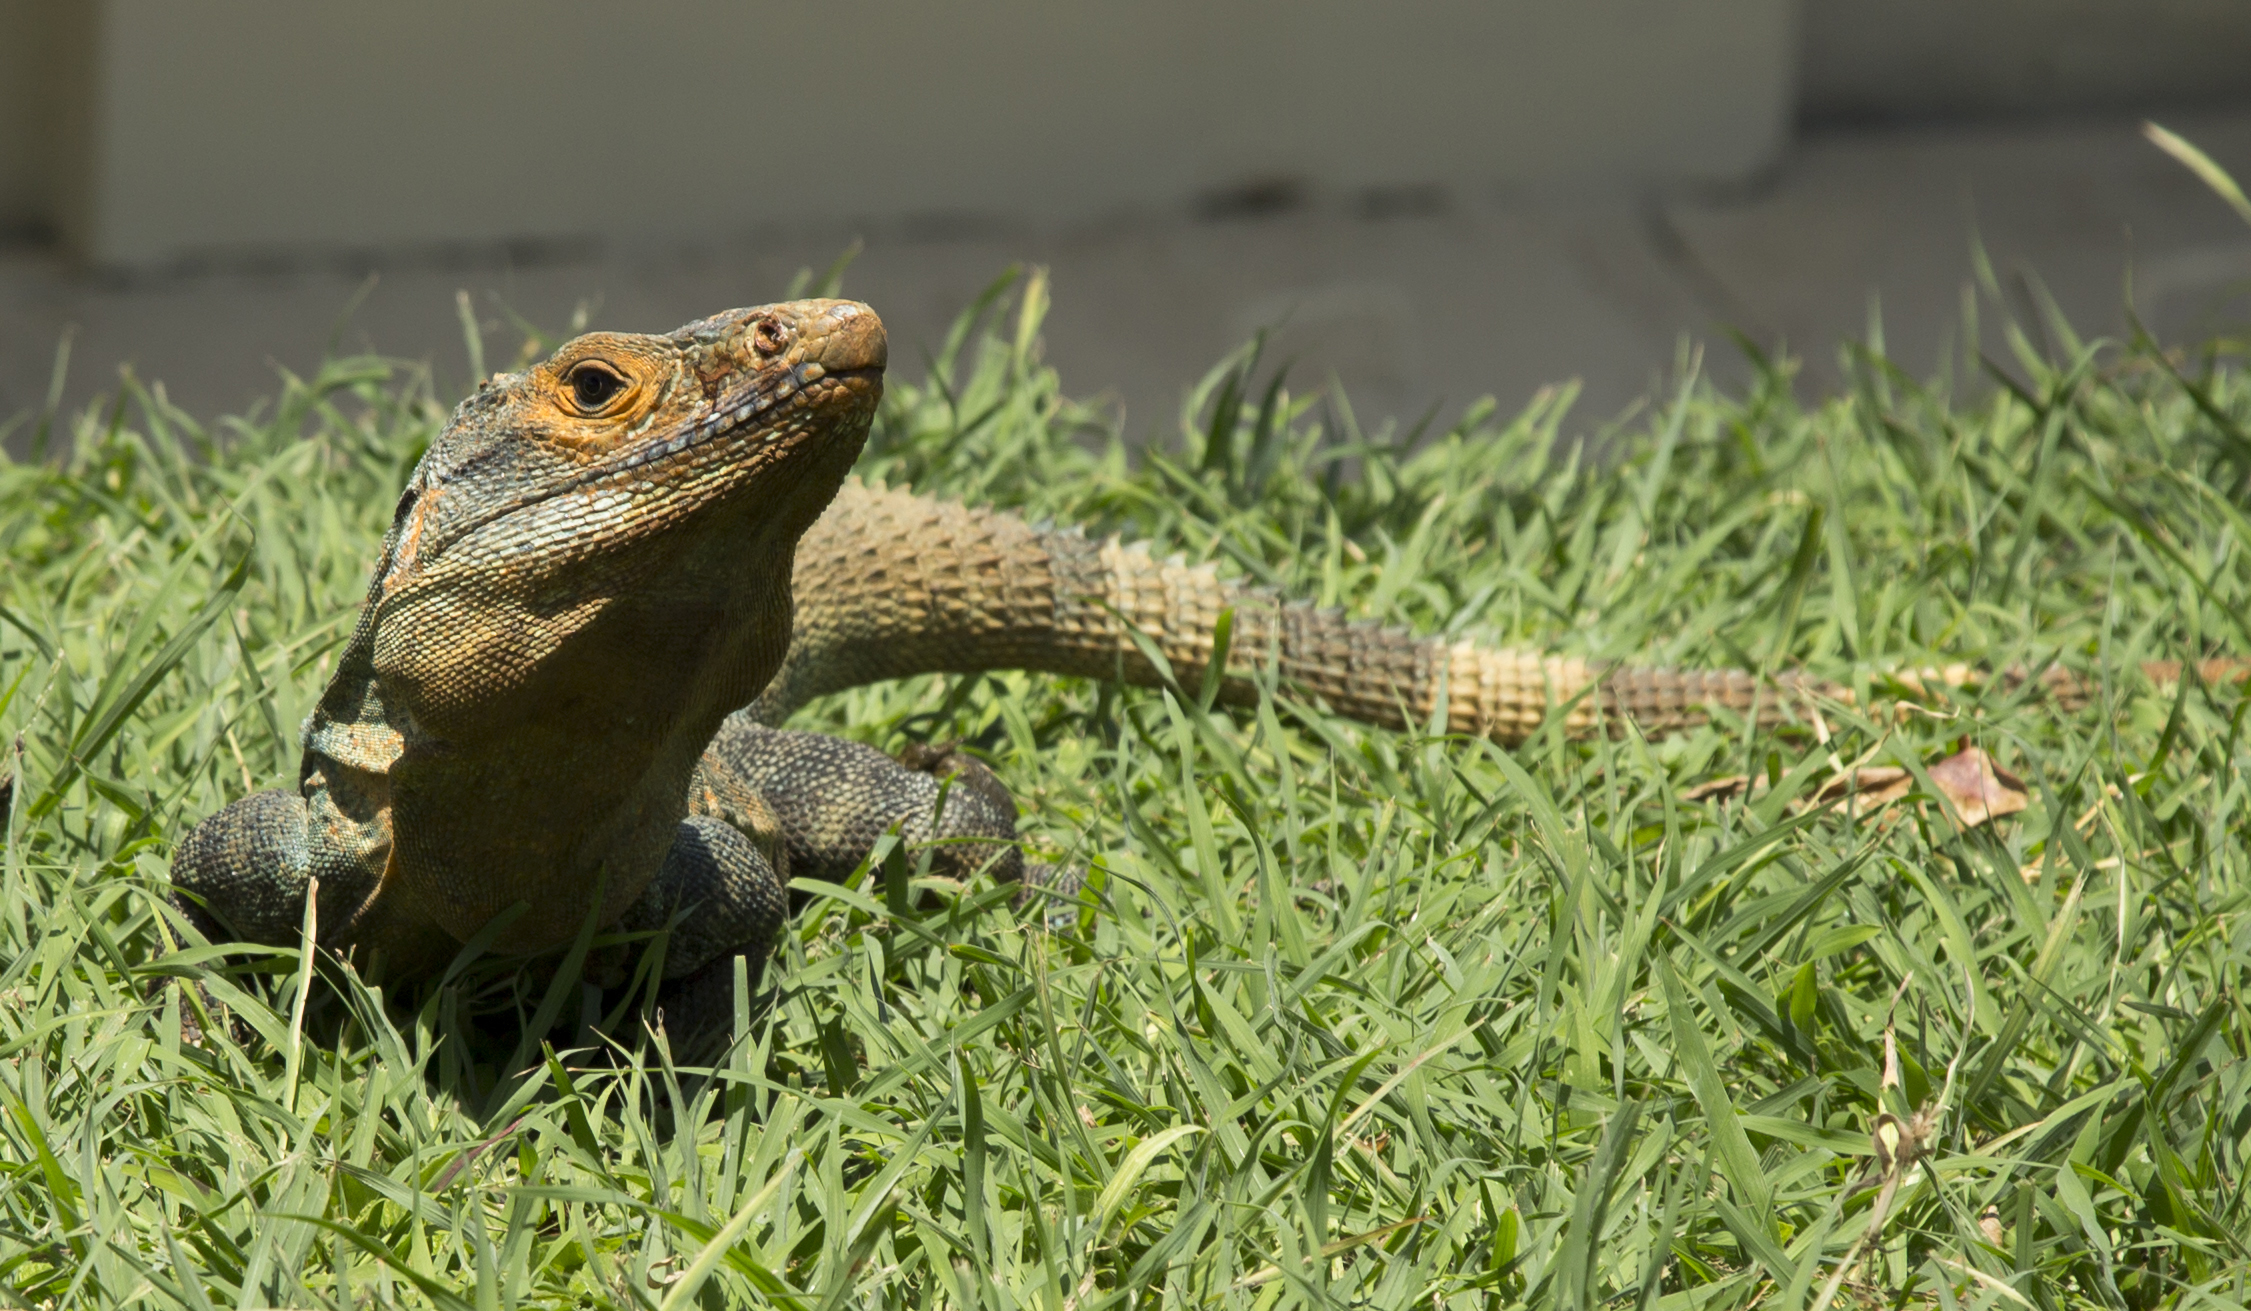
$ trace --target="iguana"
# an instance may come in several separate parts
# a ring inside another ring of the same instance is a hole
[[[1341,713],[1384,726],[1431,723],[1441,693],[1446,727],[1514,744],[1559,710],[1573,735],[1628,720],[1655,734],[1699,722],[1714,705],[1773,721],[1837,690],[1798,677],[1620,667],[1418,638],[1224,583],[1214,571],[986,510],[847,481],[881,396],[887,338],[875,312],[853,301],[813,300],[730,311],[658,336],[591,333],[520,373],[491,378],[461,404],[411,476],[384,540],[356,627],[303,730],[298,787],[240,799],[192,829],[171,864],[178,906],[207,938],[294,944],[313,888],[319,941],[408,980],[432,975],[500,915],[495,950],[531,954],[567,944],[588,920],[632,931],[673,925],[663,971],[673,1032],[706,1030],[731,1011],[734,957],[756,978],[788,909],[788,878],[843,876],[893,827],[947,872],[1025,879],[1009,794],[985,768],[961,753],[922,750],[903,763],[866,746],[777,726],[812,695],[912,673],[1018,668],[1156,683],[1136,628],[1191,686],[1211,659],[1220,612],[1235,611],[1223,698],[1255,698],[1259,668]]]

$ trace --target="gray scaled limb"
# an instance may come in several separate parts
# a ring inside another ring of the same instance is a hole
[[[360,809],[349,815],[337,810],[338,789],[324,786],[311,806],[296,792],[269,790],[238,800],[197,824],[178,844],[172,862],[173,903],[193,927],[212,942],[242,941],[290,947],[300,941],[307,893],[317,882],[320,903],[317,925],[323,943],[333,946],[374,890],[389,852],[388,825]],[[442,964],[454,945],[430,928],[419,947]],[[359,793],[345,799],[359,806]]]
[[[212,942],[245,941],[281,946],[299,941],[309,877],[306,808],[298,793],[276,790],[256,793],[231,804],[197,824],[179,844],[172,860],[173,903],[196,929]]]
[[[911,852],[929,851],[933,872],[963,880],[984,869],[1001,882],[1021,882],[1026,867],[1016,843],[1016,807],[1003,786],[981,763],[955,752],[917,754],[912,767],[865,745],[814,733],[768,728],[738,714],[727,719],[710,746],[773,810],[793,876],[842,880],[865,859],[882,835],[896,825]]]
[[[747,983],[755,989],[788,911],[789,864],[773,809],[721,757],[708,750],[698,763],[688,791],[689,814],[680,824],[659,873],[621,916],[617,927],[633,933],[669,929],[659,1000],[676,1057],[704,1052],[725,1034],[732,1019],[734,960],[745,960]]]

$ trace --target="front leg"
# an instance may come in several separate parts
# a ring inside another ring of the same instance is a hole
[[[301,932],[310,877],[306,808],[298,793],[275,790],[257,793],[235,802],[197,824],[178,845],[172,861],[173,904],[199,933],[212,942],[244,941],[273,945],[296,944]]]
[[[336,946],[379,884],[391,851],[389,820],[379,805],[323,785],[309,801],[294,792],[269,790],[238,800],[200,822],[179,843],[172,860],[173,903],[207,940],[295,946],[302,932],[307,894],[317,884],[319,891],[317,929],[324,945]],[[389,950],[395,963],[403,954],[450,956],[450,947],[432,926],[413,923],[370,945]]]
[[[418,979],[441,970],[460,948],[431,922],[396,905],[373,901],[391,853],[389,821],[381,806],[323,784],[309,802],[297,793],[275,790],[245,797],[203,820],[182,839],[171,861],[172,903],[193,928],[211,942],[240,941],[294,947],[303,931],[307,895],[318,886],[316,927],[320,942],[393,979]]]
[[[707,751],[690,781],[688,817],[681,822],[660,872],[621,917],[617,927],[634,933],[669,929],[659,1001],[677,1054],[687,1055],[725,1033],[732,1016],[734,959],[746,959],[748,982],[755,988],[788,911],[787,882],[790,866],[775,814],[721,757]]]
[[[980,762],[958,753],[912,749],[904,763],[867,746],[824,735],[767,728],[738,715],[725,723],[700,762],[690,792],[690,810],[662,872],[620,925],[641,932],[671,926],[661,1001],[677,1051],[692,1051],[724,1032],[732,1016],[734,958],[747,958],[749,981],[755,985],[788,910],[787,882],[792,875],[839,881],[861,865],[885,833],[897,828],[909,852],[928,852],[934,871],[962,881],[987,870],[998,880],[1070,889],[1045,866],[1027,866],[1016,843],[1016,809],[1004,786]]]

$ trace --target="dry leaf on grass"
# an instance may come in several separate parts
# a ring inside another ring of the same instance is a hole
[[[1966,746],[1959,752],[1927,767],[1932,782],[1951,804],[1964,828],[1975,828],[1994,818],[2023,811],[2030,805],[2023,781],[1999,769],[1988,754],[1976,746]]]
[[[2022,781],[1996,766],[1989,755],[1980,748],[1971,746],[1927,765],[1926,772],[1963,827],[1975,828],[1994,818],[2023,811],[2030,804]],[[1914,777],[1907,769],[1891,766],[1871,766],[1832,776],[1807,796],[1792,803],[1792,812],[1849,801],[1857,813],[1870,814],[1908,796],[1914,787]],[[1732,775],[1707,781],[1682,791],[1681,800],[1693,802],[1726,799],[1764,791],[1765,780],[1748,775]]]

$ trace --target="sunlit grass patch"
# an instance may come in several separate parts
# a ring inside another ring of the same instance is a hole
[[[203,427],[140,387],[56,430],[49,461],[0,466],[0,727],[15,744],[0,915],[0,1289],[21,1305],[968,1305],[1803,1306],[1833,1289],[1836,1305],[2237,1306],[2249,1299],[2251,801],[2241,686],[2151,686],[2142,662],[2251,651],[2251,388],[2237,370],[2045,330],[1965,399],[1855,352],[1848,394],[1808,408],[1773,365],[1740,397],[1686,375],[1593,460],[1571,443],[1568,388],[1411,435],[1239,356],[1195,389],[1177,440],[1128,453],[1038,359],[1041,282],[996,284],[921,378],[894,378],[863,473],[1140,538],[1388,623],[1613,658],[1812,671],[1865,691],[1899,668],[2068,664],[2102,685],[2079,714],[2002,686],[1903,718],[1827,715],[1827,739],[1722,726],[1668,741],[1536,739],[1521,749],[1359,728],[1280,696],[1238,714],[1199,698],[1016,675],[921,681],[832,697],[796,721],[881,744],[960,737],[995,762],[1044,852],[1089,869],[1097,901],[1072,920],[976,885],[919,909],[878,871],[799,915],[768,975],[780,993],[713,1079],[671,1065],[661,1047],[599,1056],[574,1001],[535,1053],[504,1040],[514,979],[482,967],[405,1005],[280,949],[247,961],[176,952],[158,902],[171,846],[195,820],[249,791],[295,780],[295,733],[342,639],[401,482],[444,416],[419,373],[382,360],[336,361],[252,416]],[[1923,786],[1884,810],[1792,807],[1841,770],[1918,769],[1968,744],[2026,782],[2024,811],[1963,830]],[[1683,800],[1695,783],[1739,773],[1767,786],[1721,802]]]

